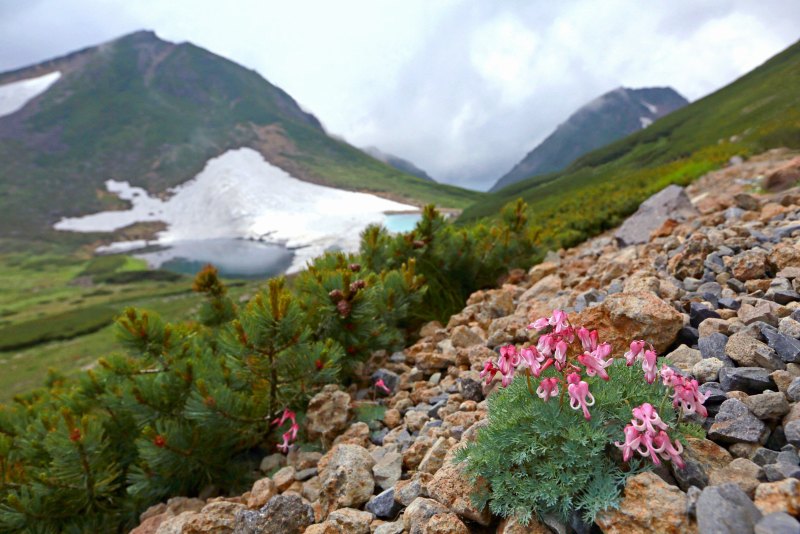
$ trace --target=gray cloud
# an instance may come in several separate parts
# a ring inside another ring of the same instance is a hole
[[[226,2],[192,0],[125,2],[121,0],[36,0],[23,3],[0,0],[0,71],[33,63],[143,28],[154,29],[163,38],[178,41],[188,40],[256,70],[294,96],[303,106],[316,114],[330,131],[360,146],[373,145],[414,162],[437,179],[474,187],[488,187],[582,104],[620,85],[632,87],[670,85],[692,100],[701,97],[748,71],[799,38],[800,4],[795,0],[675,0],[669,3],[577,0],[561,2],[531,1],[407,0],[401,3],[384,0],[269,2],[250,0]]]

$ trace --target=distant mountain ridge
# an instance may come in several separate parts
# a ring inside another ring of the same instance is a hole
[[[530,152],[489,190],[493,192],[530,177],[562,170],[580,156],[631,134],[648,126],[658,119],[688,104],[687,100],[673,89],[668,87],[633,89],[620,87],[601,96],[581,107],[541,143]]]
[[[58,80],[19,109],[0,118],[0,237],[42,235],[61,217],[72,217],[119,206],[119,200],[105,193],[105,180],[127,181],[157,195],[196,176],[209,160],[233,149],[245,147],[258,151],[267,161],[301,180],[348,190],[374,193],[402,202],[420,204],[432,202],[449,207],[465,207],[481,194],[432,182],[403,173],[328,135],[315,115],[303,111],[290,95],[249,69],[192,44],[165,42],[149,31],[141,31],[29,67],[0,74],[0,93],[16,82],[59,72]]]
[[[361,149],[366,153],[372,157],[389,165],[401,171],[429,181],[436,181],[431,177],[423,170],[418,167],[413,163],[405,159],[382,151],[376,147],[371,146]]]

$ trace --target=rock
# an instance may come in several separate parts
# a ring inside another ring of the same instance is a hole
[[[289,534],[302,534],[306,528],[314,522],[314,512],[310,505],[297,495],[287,494],[274,496],[264,507],[257,511],[243,510],[236,513],[234,531],[238,534],[259,534],[263,532],[279,532]]]
[[[768,482],[775,482],[783,480],[787,478],[800,478],[800,466],[783,463],[777,463],[764,466],[763,471]]]
[[[387,369],[381,368],[374,372],[371,376],[371,382],[373,386],[380,380],[382,380],[385,386],[392,392],[396,391],[399,382],[399,378],[398,374]],[[386,392],[379,388],[375,388],[378,393],[382,395],[388,395]]]
[[[317,524],[310,525],[304,532],[304,534],[345,534],[339,525],[333,523],[328,521],[324,521],[324,522]]]
[[[736,458],[728,465],[720,469],[712,469],[709,479],[708,485],[715,486],[730,483],[735,484],[751,498],[753,497],[756,489],[760,482],[759,478],[763,476],[763,472],[761,467],[750,460],[743,458]]]
[[[769,347],[774,350],[782,361],[788,363],[800,363],[800,340],[788,336],[767,327],[763,327],[761,331],[764,336],[767,340]]]
[[[744,367],[732,368],[724,367],[719,372],[719,379],[722,389],[726,391],[743,391],[749,393],[760,393],[767,389],[776,387],[772,379],[768,370],[758,367]]]
[[[743,192],[738,194],[734,195],[734,201],[738,207],[744,210],[751,211],[757,211],[760,209],[760,205],[758,201],[752,196]]]
[[[772,348],[752,337],[740,332],[733,335],[729,338],[725,349],[726,355],[742,367],[762,367],[772,371],[780,369],[785,369],[785,364],[778,358],[776,353]]]
[[[373,514],[377,517],[383,519],[393,519],[402,509],[402,505],[395,500],[395,488],[389,488],[377,495],[372,497],[365,506],[365,509]]]
[[[689,348],[685,345],[680,345],[677,349],[665,356],[666,363],[679,369],[684,373],[687,374],[691,373],[694,366],[703,359],[699,350]]]
[[[225,501],[216,501],[208,504],[198,513],[192,515],[183,525],[182,529],[180,530],[181,534],[203,534],[208,533],[221,534],[234,533],[236,526],[236,518],[238,513],[242,511],[247,511],[242,504]]]
[[[683,245],[683,249],[672,257],[668,263],[668,272],[680,280],[688,278],[703,278],[705,266],[705,261],[708,256],[714,252],[714,248],[709,242],[706,236],[700,233],[691,235]]]
[[[754,534],[800,534],[800,522],[791,516],[783,512],[775,512],[765,516],[756,524]]]
[[[409,506],[413,501],[419,497],[429,497],[426,486],[433,476],[427,473],[421,473],[417,472],[409,479],[399,481],[395,486],[395,500],[404,506]]]
[[[454,444],[443,437],[440,437],[428,450],[418,466],[418,471],[433,474],[441,468],[444,462],[445,457],[449,449]]]
[[[346,507],[359,507],[367,502],[373,493],[375,484],[373,479],[372,470],[375,463],[368,451],[361,446],[349,444],[335,446],[323,456],[318,465],[322,488],[320,498],[326,508],[330,510]]]
[[[734,277],[743,282],[748,280],[761,279],[765,278],[767,269],[767,256],[766,251],[751,249],[729,258],[728,265]]]
[[[454,450],[450,450],[444,461],[443,465],[427,485],[428,493],[432,498],[441,503],[460,516],[476,522],[482,525],[488,525],[491,515],[488,509],[479,510],[474,507],[470,499],[470,494],[479,489],[472,485],[463,471],[464,465],[453,463],[452,456]]]
[[[427,534],[469,534],[470,531],[457,515],[452,513],[440,513],[432,516],[427,523],[424,532]]]
[[[374,465],[372,469],[375,481],[383,490],[393,487],[400,478],[402,473],[402,465],[403,459],[402,455],[396,452],[388,452]]]
[[[800,401],[800,377],[794,377],[786,390],[786,394],[789,399],[794,402]]]
[[[779,332],[785,335],[795,339],[800,338],[800,322],[795,320],[790,317],[785,317],[779,320]]]
[[[712,333],[711,335],[705,336],[701,336],[698,341],[698,349],[700,350],[702,358],[716,358],[723,362],[728,366],[733,367],[734,363],[725,353],[725,348],[728,341],[728,337],[721,333]]]
[[[704,321],[708,319],[719,319],[720,315],[712,309],[698,302],[692,302],[690,305],[690,323],[692,327],[697,327]]]
[[[779,243],[770,252],[768,260],[770,264],[777,271],[793,267],[800,267],[800,248],[797,244]]]
[[[460,348],[468,348],[475,345],[479,345],[484,343],[483,338],[477,333],[468,327],[463,325],[461,326],[456,326],[452,331],[451,336],[451,340],[453,347]]]
[[[765,515],[776,512],[785,512],[791,515],[796,515],[800,514],[800,480],[793,478],[788,478],[777,482],[762,483],[756,489],[754,502],[756,507]]]
[[[778,317],[775,315],[773,307],[777,305],[768,301],[760,301],[755,304],[757,305],[743,304],[736,313],[745,325],[750,325],[756,323],[765,323],[776,327],[778,323]]]
[[[796,419],[784,424],[784,431],[787,442],[795,446],[796,447],[800,447],[800,419]]]
[[[200,515],[198,512],[186,511],[174,516],[168,517],[160,524],[154,534],[182,534],[184,528],[189,521]]]
[[[764,443],[769,432],[764,423],[752,414],[744,403],[736,399],[728,399],[721,405],[720,410],[708,432],[711,439],[728,443],[742,442],[757,443]]]
[[[275,471],[286,465],[286,456],[280,453],[276,453],[264,457],[261,462],[259,468],[261,472],[270,474]]]
[[[691,485],[703,489],[708,483],[710,471],[721,469],[727,466],[733,459],[728,451],[710,440],[689,437],[682,457],[687,465],[682,469],[673,468],[673,473],[680,487],[686,492]]]
[[[800,179],[800,158],[795,158],[781,167],[773,171],[764,178],[762,182],[762,187],[768,191],[772,192],[785,190],[797,184]]]
[[[370,534],[370,524],[373,519],[373,515],[368,512],[364,512],[350,508],[344,508],[333,511],[328,517],[327,521],[340,527],[341,530],[349,534]]]
[[[550,534],[552,531],[536,519],[536,517],[532,517],[528,525],[525,526],[518,522],[516,518],[512,516],[501,521],[496,530],[496,534]]]
[[[267,477],[256,481],[253,485],[246,503],[248,508],[260,508],[267,504],[268,501],[277,494],[277,489],[275,484],[271,478]]]
[[[520,302],[526,302],[537,299],[548,299],[554,297],[558,291],[562,289],[562,282],[560,277],[556,274],[552,274],[543,278],[536,283],[529,289],[524,292],[520,297]]]
[[[754,463],[763,467],[768,464],[775,463],[777,460],[778,452],[767,449],[760,446],[755,452],[752,458],[751,458]]]
[[[309,401],[306,416],[306,429],[310,439],[321,437],[325,439],[331,439],[348,427],[351,411],[350,404],[351,400],[349,395],[345,392],[340,390],[337,385],[327,385]]]
[[[404,526],[402,520],[390,523],[384,523],[380,525],[374,530],[373,534],[402,534],[404,531]]]
[[[709,486],[705,488],[698,499],[697,506],[697,526],[700,534],[740,534],[753,531],[755,524],[761,519],[762,514],[744,492],[734,484],[726,484],[718,486]]]
[[[403,525],[405,530],[410,534],[426,534],[425,528],[429,520],[436,514],[445,514],[449,513],[447,507],[432,499],[422,497],[418,497],[408,506],[403,515]]]
[[[677,488],[668,484],[652,472],[644,472],[629,478],[626,484],[623,497],[618,509],[601,511],[595,520],[605,534],[628,534],[642,532],[655,532],[667,534],[679,534],[697,532],[687,513],[687,496]]]
[[[707,358],[701,360],[694,365],[691,370],[691,374],[701,383],[717,381],[719,372],[726,365],[722,361],[716,358]]]
[[[635,339],[643,339],[653,344],[657,352],[662,353],[674,342],[683,325],[683,316],[662,300],[650,293],[622,293],[609,296],[602,304],[584,310],[575,318],[574,323],[602,332],[603,340],[610,343],[615,350],[623,350]]]
[[[278,491],[279,492],[283,492],[294,482],[295,468],[291,466],[287,466],[282,468],[274,474],[272,478]]]
[[[697,212],[683,188],[675,185],[670,185],[643,202],[635,213],[629,217],[614,234],[620,246],[628,246],[634,244],[643,244],[649,241],[651,233],[661,227],[667,219],[673,219],[677,221],[682,221],[697,216]]]
[[[482,384],[479,381],[468,378],[461,378],[459,381],[459,392],[465,400],[472,400],[476,402],[479,402],[483,400]]]
[[[789,412],[789,405],[784,394],[778,392],[766,391],[764,393],[753,395],[743,401],[753,414],[761,420],[771,420],[775,421],[780,419]]]

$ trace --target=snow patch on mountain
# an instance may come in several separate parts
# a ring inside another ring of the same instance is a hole
[[[642,128],[646,128],[647,127],[653,123],[653,119],[646,117],[639,117],[639,118]]]
[[[55,71],[39,77],[26,79],[5,84],[0,86],[0,117],[14,113],[24,107],[29,101],[43,93],[53,85],[61,76],[60,71]]]
[[[165,200],[151,196],[144,189],[112,180],[106,182],[107,189],[133,205],[129,210],[103,212],[76,218],[64,218],[53,226],[59,230],[83,232],[111,232],[137,222],[162,221],[167,224],[167,229],[159,234],[157,244],[165,246],[187,240],[231,238],[249,238],[262,239],[297,249],[289,272],[301,270],[306,262],[328,249],[357,250],[361,232],[372,223],[385,224],[387,212],[418,211],[417,207],[388,200],[374,195],[346,191],[301,181],[269,163],[257,152],[248,148],[234,149],[208,161],[204,170],[193,179],[169,191],[171,196]],[[124,242],[112,245],[111,250],[130,249]]]

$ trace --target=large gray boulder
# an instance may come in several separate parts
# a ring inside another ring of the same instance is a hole
[[[691,202],[683,187],[675,185],[670,185],[641,204],[638,210],[624,222],[615,234],[619,246],[625,246],[645,243],[649,241],[651,233],[660,227],[668,219],[682,221],[699,214]]]

